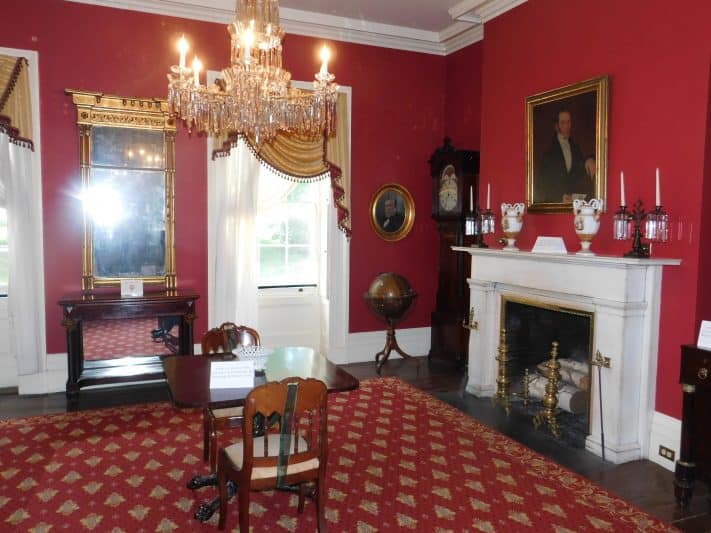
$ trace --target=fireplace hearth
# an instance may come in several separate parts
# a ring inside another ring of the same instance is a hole
[[[541,410],[549,373],[546,365],[550,358],[553,343],[557,343],[557,357],[560,364],[561,380],[558,385],[557,424],[561,439],[571,446],[584,448],[586,438],[589,433],[589,404],[591,341],[593,337],[594,318],[592,314],[565,307],[552,305],[534,300],[503,297],[502,301],[501,326],[506,335],[500,337],[500,342],[505,338],[508,363],[505,368],[512,398],[522,399],[527,395],[529,405],[518,402],[532,416]]]

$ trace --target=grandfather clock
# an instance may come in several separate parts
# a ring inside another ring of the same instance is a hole
[[[447,361],[462,367],[467,362],[469,333],[462,325],[469,312],[469,288],[466,281],[471,260],[469,255],[453,251],[450,247],[473,244],[475,238],[464,236],[465,217],[468,213],[477,211],[479,155],[476,151],[458,150],[453,147],[449,138],[445,138],[443,146],[435,151],[429,161],[433,184],[432,207],[432,217],[438,222],[439,240],[439,263],[436,307],[431,316],[431,348],[428,357]]]

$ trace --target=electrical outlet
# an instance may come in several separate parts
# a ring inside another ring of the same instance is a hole
[[[672,450],[660,444],[659,449],[659,455],[673,462],[675,457],[675,452]]]

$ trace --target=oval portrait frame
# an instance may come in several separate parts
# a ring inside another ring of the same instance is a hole
[[[398,241],[406,237],[410,232],[414,223],[415,215],[415,206],[414,201],[408,190],[399,184],[389,183],[382,186],[373,194],[370,205],[370,221],[374,231],[382,239],[388,241]],[[392,221],[385,222],[385,200],[395,201],[395,214],[393,218],[395,224],[393,232],[388,230],[388,226]]]

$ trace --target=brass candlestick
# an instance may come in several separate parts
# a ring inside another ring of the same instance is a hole
[[[507,366],[511,359],[509,358],[506,337],[506,329],[500,329],[500,338],[497,357],[495,358],[499,364],[498,368],[497,389],[495,396],[492,397],[492,401],[495,405],[500,400],[504,406],[506,413],[509,414],[510,410],[510,380],[508,374],[508,370]]]
[[[528,407],[530,394],[529,387],[530,380],[528,367],[524,371],[523,385],[522,398],[522,402],[524,407]]]
[[[478,330],[478,323],[475,319],[475,312],[472,306],[469,313],[467,317],[463,322],[462,326],[467,329],[472,330]]]
[[[551,358],[545,365],[548,370],[547,383],[545,389],[545,394],[542,402],[544,409],[536,415],[533,420],[534,427],[538,429],[545,421],[553,434],[557,438],[561,437],[556,417],[557,413],[558,393],[558,384],[561,379],[559,370],[561,366],[557,359],[559,342],[555,341],[552,343]]]

